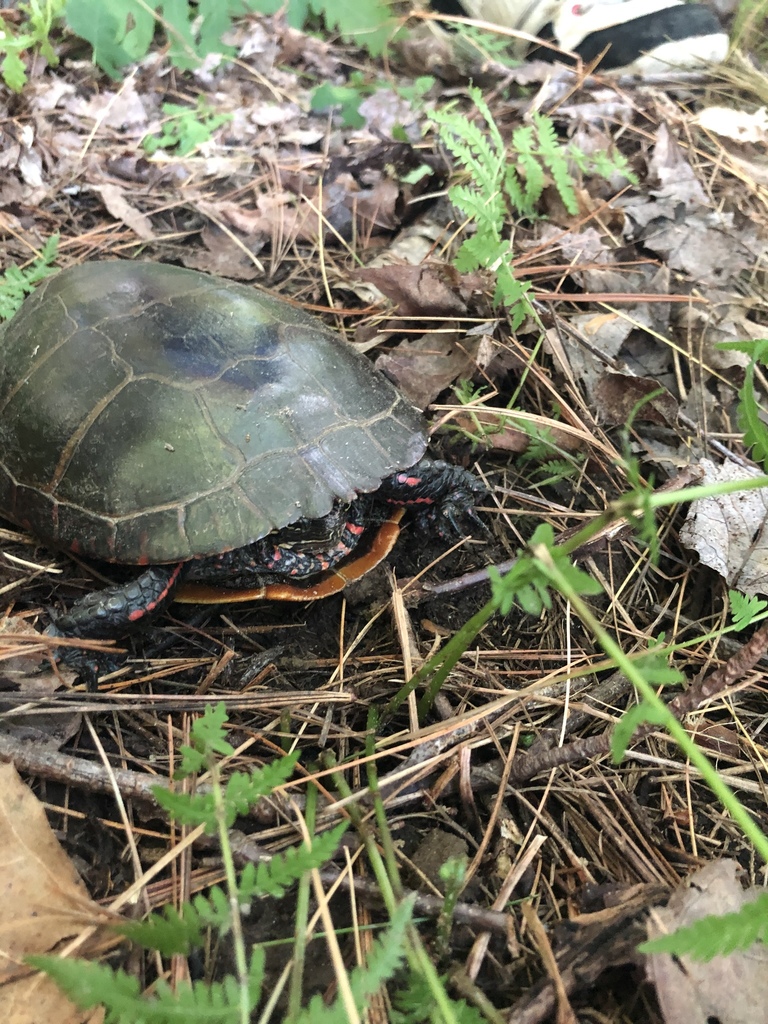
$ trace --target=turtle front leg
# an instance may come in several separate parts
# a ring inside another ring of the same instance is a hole
[[[77,601],[68,612],[58,617],[46,630],[46,635],[90,639],[111,639],[143,625],[162,611],[171,600],[181,576],[185,563],[173,565],[160,565],[150,567],[137,577],[122,584],[117,584],[89,594]]]
[[[479,479],[468,470],[442,461],[425,457],[410,469],[398,472],[383,481],[375,496],[389,503],[413,508],[418,525],[434,529],[443,540],[451,540],[464,535],[462,520],[468,520],[487,534],[487,529],[476,513],[475,506],[480,497],[487,493],[487,489]]]

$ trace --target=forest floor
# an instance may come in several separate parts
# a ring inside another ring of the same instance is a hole
[[[406,524],[387,561],[342,593],[319,602],[173,606],[152,628],[121,643],[128,659],[89,693],[71,673],[42,662],[49,619],[119,569],[76,563],[10,523],[0,532],[4,622],[0,757],[5,763],[0,828],[10,899],[0,915],[13,969],[2,978],[14,1022],[98,1020],[98,1010],[81,1014],[19,968],[19,956],[79,938],[90,957],[105,951],[104,909],[139,911],[182,902],[222,881],[218,846],[168,818],[152,799],[151,786],[169,782],[196,714],[223,701],[233,748],[224,771],[248,771],[294,749],[302,771],[236,824],[231,843],[245,862],[302,842],[312,790],[318,833],[340,822],[356,802],[363,823],[316,878],[310,906],[320,910],[304,965],[303,991],[333,1001],[344,986],[338,973],[362,961],[386,915],[364,837],[370,828],[387,853],[394,892],[415,893],[420,940],[445,981],[457,1021],[766,1021],[765,952],[737,953],[709,965],[637,952],[645,938],[700,915],[690,901],[722,914],[766,883],[765,864],[668,730],[652,719],[612,758],[613,727],[641,696],[602,638],[606,635],[657,690],[762,831],[766,832],[768,644],[760,619],[768,572],[764,490],[673,504],[669,495],[688,486],[756,476],[738,414],[750,355],[720,344],[765,338],[768,237],[767,79],[743,54],[710,72],[638,78],[455,54],[456,40],[419,20],[385,62],[336,39],[299,32],[277,16],[244,18],[231,31],[236,60],[180,73],[159,48],[112,81],[70,36],[57,43],[58,67],[37,60],[21,93],[2,92],[0,215],[4,266],[26,266],[57,233],[56,267],[113,258],[169,262],[267,290],[315,313],[373,359],[429,418],[432,453],[474,471],[488,489],[478,508],[485,527],[451,546]],[[504,159],[530,186],[531,210],[520,212],[505,196],[503,234],[526,305],[499,305],[492,269],[457,269],[453,260],[477,227],[447,198],[449,185],[484,186],[460,158],[434,109],[448,104],[488,139],[498,130]],[[596,524],[567,554],[600,588],[581,597],[563,587],[503,600],[486,567],[508,567],[544,523],[559,546]],[[294,951],[296,898],[257,900],[243,924],[247,944],[266,943],[273,1021],[286,1018],[283,968]],[[192,957],[140,958],[123,944],[110,955],[145,985],[220,976],[233,966],[226,938]],[[366,1004],[367,1021],[437,1019],[426,1001],[407,1011],[392,980]],[[428,708],[419,708],[434,657],[476,616],[482,616]],[[76,907],[92,941],[68,925],[37,945],[22,928],[38,898],[51,919]],[[533,111],[546,116],[569,172],[566,187],[542,158]],[[441,867],[452,856],[463,865],[451,922],[445,923]],[[482,89],[491,124],[468,92],[469,77]],[[667,497],[635,508],[620,499],[629,493]],[[397,705],[391,700],[420,669],[419,685]],[[327,767],[329,754],[340,767],[346,798]]]

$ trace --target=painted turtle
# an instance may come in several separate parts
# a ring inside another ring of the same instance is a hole
[[[468,470],[423,458],[428,439],[420,414],[370,362],[319,321],[282,300],[197,272],[150,262],[91,262],[58,273],[27,298],[0,337],[0,513],[54,546],[94,559],[147,567],[136,578],[84,597],[48,629],[52,635],[95,638],[115,636],[148,619],[187,586],[186,600],[212,600],[196,587],[265,588],[266,596],[292,596],[294,579],[313,580],[352,556],[362,536],[383,529],[389,539],[374,541],[375,558],[392,542],[392,507],[413,505],[420,520],[443,536],[459,534],[462,518],[476,519],[474,504],[484,488]]]

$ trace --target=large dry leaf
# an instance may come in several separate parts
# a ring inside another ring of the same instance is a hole
[[[685,522],[680,532],[680,540],[685,546],[698,552],[701,562],[712,568],[724,578],[730,587],[749,595],[768,593],[768,537],[765,527],[768,514],[768,493],[764,490],[750,490],[721,495],[692,503]],[[753,478],[762,475],[758,470],[740,467],[732,463],[717,466],[709,460],[701,459],[704,475],[700,483],[704,484]]]
[[[73,1024],[94,1019],[93,1014],[77,1011],[47,977],[32,973],[24,961],[27,955],[53,953],[58,945],[88,929],[102,927],[107,919],[103,910],[90,899],[83,884],[48,824],[42,805],[19,777],[12,764],[0,765],[0,848],[3,860],[3,900],[0,906],[0,986],[4,1021],[16,1024]]]
[[[629,420],[650,422],[663,425],[671,425],[675,423],[679,407],[673,396],[653,378],[639,377],[617,372],[605,372],[598,381],[594,391],[594,395],[599,415],[605,422],[614,425],[626,424]]]
[[[696,961],[687,956],[675,957],[665,954],[655,954],[648,957],[647,970],[649,978],[655,985],[660,1006],[668,1024],[705,1024],[715,1020],[723,1024],[768,1024],[768,951],[764,944],[757,942],[749,949],[718,957],[708,962]],[[743,890],[736,877],[739,866],[734,860],[725,860],[709,864],[694,874],[684,888],[675,892],[666,907],[655,910],[649,919],[648,938],[655,938],[686,926],[708,915],[721,915],[738,911],[746,903],[761,893],[763,889]]]

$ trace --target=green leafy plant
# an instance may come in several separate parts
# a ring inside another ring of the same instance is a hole
[[[25,268],[10,266],[5,272],[0,280],[0,320],[8,319],[14,314],[28,294],[32,292],[38,283],[55,272],[55,268],[51,266],[57,255],[59,235],[55,234],[46,241],[39,255]]]
[[[585,598],[601,592],[601,585],[572,562],[570,554],[586,545],[610,523],[624,518],[633,524],[641,539],[649,546],[655,531],[655,515],[665,507],[712,496],[768,486],[768,477],[703,485],[674,493],[654,492],[641,484],[636,465],[625,468],[633,489],[609,505],[603,513],[559,545],[549,524],[540,525],[504,577],[491,571],[492,594],[490,600],[402,687],[370,728],[380,728],[415,689],[424,691],[418,706],[420,716],[425,716],[451,670],[494,614],[507,615],[516,606],[535,617],[551,607],[553,590],[569,601],[571,609],[598,642],[615,667],[631,681],[639,698],[614,727],[611,749],[615,761],[621,761],[636,730],[647,723],[666,730],[764,862],[768,864],[768,838],[659,694],[660,687],[679,686],[684,679],[668,661],[676,648],[659,643],[646,652],[628,656],[595,615]],[[697,923],[694,934],[685,935],[676,946],[677,933],[664,939],[664,951],[710,956],[749,946],[756,938],[766,939],[765,902],[747,904],[738,915],[730,915],[725,931],[720,926],[720,918],[705,919],[709,924]],[[736,620],[730,630],[742,629],[764,615],[764,601],[735,601]]]
[[[543,487],[574,477],[580,472],[584,457],[580,452],[569,453],[563,452],[556,440],[551,429],[527,420],[513,418],[514,425],[527,434],[530,440],[525,450],[519,454],[518,461],[521,466],[530,464],[532,478],[538,486]]]
[[[465,272],[486,268],[496,274],[495,301],[509,307],[512,327],[517,327],[531,310],[526,285],[515,278],[509,241],[505,233],[510,212],[522,217],[533,218],[549,176],[567,210],[574,215],[579,211],[570,163],[603,176],[618,170],[627,175],[631,174],[623,157],[595,156],[588,158],[573,146],[559,141],[555,127],[550,119],[538,113],[532,114],[532,124],[519,127],[513,132],[511,145],[505,142],[480,91],[473,87],[468,92],[482,121],[471,120],[452,105],[432,112],[432,118],[438,127],[441,140],[454,157],[460,172],[465,172],[466,180],[449,188],[449,199],[474,223],[475,233],[463,241],[455,260],[456,269]]]
[[[119,930],[133,940],[169,956],[203,946],[208,929],[232,936],[237,974],[215,984],[199,982],[178,985],[173,991],[164,981],[154,985],[151,995],[141,994],[137,978],[105,965],[46,956],[31,958],[32,964],[49,974],[76,1004],[86,1009],[103,1005],[109,1022],[143,1021],[152,1024],[175,1020],[247,1023],[260,1000],[264,974],[264,951],[257,946],[248,957],[242,930],[240,910],[261,895],[283,896],[286,888],[325,862],[335,849],[346,826],[340,826],[306,844],[288,850],[256,865],[249,863],[238,876],[228,835],[235,818],[290,777],[299,755],[291,754],[249,774],[235,773],[224,782],[218,758],[235,753],[225,737],[226,709],[222,703],[215,708],[208,707],[191,729],[192,746],[181,748],[182,762],[175,778],[186,778],[204,770],[210,773],[210,791],[191,794],[176,793],[157,787],[154,794],[159,803],[178,820],[218,835],[226,880],[225,890],[217,886],[177,911],[169,909],[142,922],[126,922]]]
[[[234,20],[250,13],[273,13],[287,6],[280,0],[130,0],[66,0],[64,15],[69,29],[92,45],[94,61],[114,79],[121,77],[121,68],[144,57],[150,49],[156,31],[162,30],[167,40],[169,59],[174,66],[182,70],[194,69],[210,54],[217,53],[225,57],[233,57],[235,50],[223,41]],[[358,0],[354,3],[341,4],[334,0],[288,0],[286,17],[293,27],[303,27],[311,16],[322,18],[329,29],[337,31],[346,40],[357,42],[374,54],[379,54],[395,28],[384,0]]]
[[[455,184],[449,190],[449,198],[475,225],[475,234],[465,239],[460,247],[454,262],[458,270],[466,272],[484,268],[494,271],[496,276],[495,301],[509,307],[512,326],[517,328],[531,308],[526,295],[527,286],[516,278],[512,269],[510,243],[504,234],[508,196],[505,186],[509,173],[506,147],[499,130],[479,89],[470,89],[469,94],[486,126],[484,127],[470,120],[453,106],[433,111],[431,116],[439,129],[441,140],[454,157],[458,165],[467,175],[467,183]]]
[[[143,149],[149,154],[153,154],[159,149],[171,149],[176,147],[179,156],[186,155],[194,151],[197,147],[210,140],[214,131],[232,118],[232,114],[228,113],[215,114],[210,108],[203,97],[199,97],[196,107],[192,108],[175,104],[164,103],[162,109],[166,119],[163,123],[163,131],[161,136],[147,135],[142,141]]]
[[[747,628],[763,618],[768,605],[768,601],[754,595],[746,596],[736,591],[730,590],[729,598],[734,629],[740,631]]]
[[[708,961],[719,955],[726,955],[735,951],[747,949],[756,942],[768,943],[768,893],[764,893],[743,906],[739,911],[723,915],[713,915],[702,918],[691,925],[681,928],[670,934],[659,937],[642,944],[639,948],[642,953],[670,953],[677,956],[688,955],[697,960]]]
[[[751,449],[753,458],[763,464],[764,470],[768,471],[768,426],[764,419],[764,413],[761,408],[755,386],[755,374],[758,365],[768,366],[768,338],[750,341],[722,343],[718,347],[724,350],[736,350],[746,353],[751,359],[746,369],[744,383],[739,392],[739,404],[738,411],[740,427],[743,431],[743,441],[746,448]]]
[[[0,65],[0,72],[7,87],[16,92],[21,91],[27,80],[27,67],[26,60],[31,52],[39,51],[51,65],[56,65],[59,61],[50,41],[50,36],[54,23],[60,16],[66,0],[27,0],[16,5],[22,19],[18,27],[12,27],[11,23],[0,19],[0,54],[2,58]]]
[[[362,127],[365,123],[365,119],[359,112],[360,105],[365,98],[378,90],[376,85],[367,80],[367,76],[360,72],[351,72],[347,85],[335,85],[329,82],[325,82],[316,88],[312,94],[310,105],[312,110],[321,111],[339,107],[341,115],[342,126],[356,129]]]
[[[389,83],[380,81],[372,82],[369,77],[357,70],[350,74],[347,84],[337,86],[326,81],[313,91],[310,104],[312,110],[321,111],[339,107],[343,126],[355,129],[365,125],[365,119],[358,111],[364,99],[380,90],[393,88]],[[422,105],[425,96],[436,83],[433,76],[421,76],[408,85],[395,86],[395,91],[410,103],[414,111]]]
[[[118,928],[129,939],[164,956],[185,955],[204,945],[211,932],[232,937],[237,973],[214,983],[198,981],[173,987],[160,978],[144,993],[137,977],[106,965],[49,956],[31,957],[29,962],[53,978],[73,1002],[84,1009],[103,1006],[107,1024],[230,1024],[248,1024],[264,995],[265,957],[261,946],[246,952],[240,919],[241,909],[261,894],[282,895],[287,885],[298,882],[294,968],[287,1018],[294,1024],[347,1024],[351,1007],[361,1017],[372,996],[385,984],[396,980],[393,993],[426,992],[429,998],[413,1013],[397,1016],[401,1022],[428,1020],[440,1024],[482,1024],[482,1016],[464,1002],[451,1000],[412,924],[413,898],[396,896],[402,890],[382,800],[379,796],[373,764],[367,769],[385,856],[365,821],[365,814],[352,802],[347,808],[360,834],[390,918],[366,956],[366,962],[345,974],[336,1000],[327,1006],[317,994],[302,1009],[300,981],[308,903],[305,898],[311,873],[331,855],[345,828],[344,824],[304,844],[236,874],[228,832],[236,817],[292,775],[298,755],[288,755],[250,774],[236,773],[222,779],[220,759],[235,753],[226,738],[226,711],[223,704],[208,708],[191,729],[191,746],[181,747],[181,765],[174,778],[181,779],[206,771],[210,779],[209,790],[189,795],[156,788],[157,801],[177,819],[218,836],[227,883],[177,910],[169,907],[141,922],[126,922]],[[446,928],[461,884],[463,865],[453,867],[452,902],[444,915]],[[316,790],[307,791],[305,822],[311,835],[315,819]],[[333,774],[343,795],[350,796],[343,774]]]

